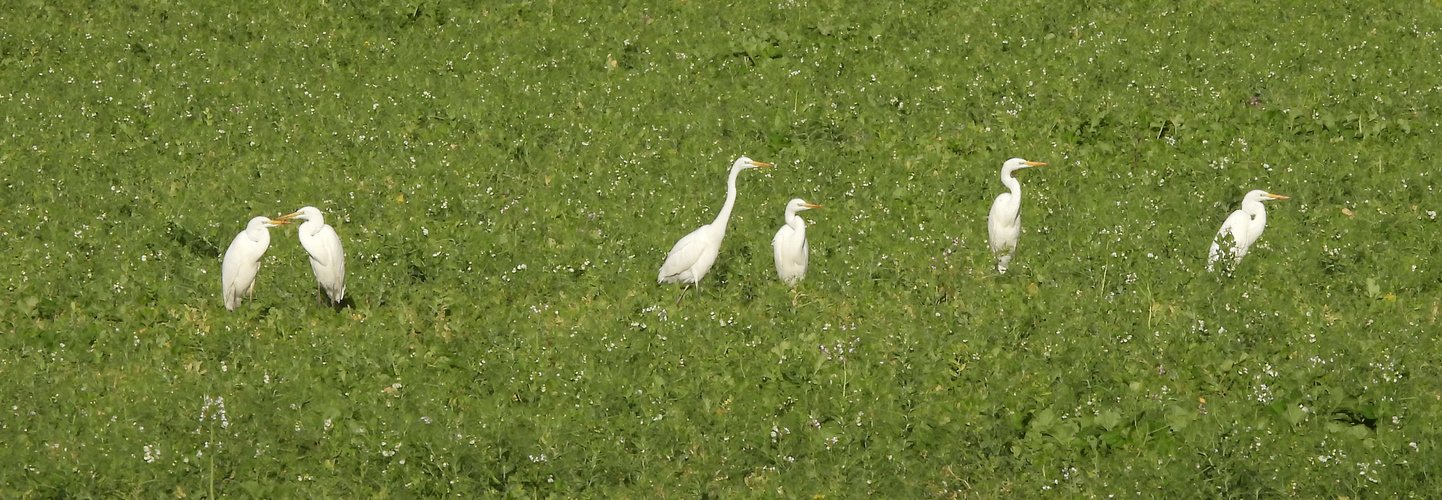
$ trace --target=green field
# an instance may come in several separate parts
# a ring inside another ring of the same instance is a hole
[[[644,498],[1431,497],[1442,480],[1442,325],[1442,194],[1438,194],[1442,90],[1442,3],[1430,2],[1061,2],[666,2],[20,1],[0,5],[0,378],[0,498],[356,498],[379,497]],[[317,309],[314,279],[293,227],[274,228],[252,303],[229,313],[221,301],[220,254],[252,216],[279,216],[309,204],[321,208],[347,245],[347,308]],[[777,167],[745,171],[726,241],[698,299],[654,279],[674,241],[716,216],[731,161],[744,154]],[[1251,188],[1291,196],[1269,204],[1269,229],[1231,276],[1203,271],[1212,234]],[[1050,164],[1021,172],[1024,235],[1008,274],[995,273],[985,224],[1003,160],[1016,156]],[[770,241],[793,197],[827,206],[807,213],[812,268],[795,293],[775,278]]]

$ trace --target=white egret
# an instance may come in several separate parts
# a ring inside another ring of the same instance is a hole
[[[1013,158],[1005,162],[1001,170],[1001,178],[1004,185],[1009,188],[1010,192],[1000,194],[995,200],[991,208],[988,220],[988,226],[991,251],[997,259],[997,268],[1000,273],[1005,273],[1016,251],[1021,230],[1020,215],[1020,207],[1021,191],[1019,182],[1011,176],[1014,171],[1035,166],[1046,166],[1046,163],[1028,161],[1020,158]]]
[[[270,240],[268,228],[290,223],[282,220],[272,220],[266,217],[260,216],[251,219],[246,228],[235,237],[223,257],[222,270],[223,299],[227,310],[235,310],[246,296],[250,296],[253,304],[253,292],[254,284],[260,265],[260,260],[268,248]]]
[[[774,256],[778,277],[784,282],[793,287],[804,277],[808,266],[809,254],[808,242],[805,235],[806,223],[796,212],[823,207],[808,203],[798,198],[788,202],[785,214],[785,224],[777,232],[772,241]]]
[[[299,239],[310,257],[310,263],[318,284],[318,303],[323,307],[328,306],[337,307],[344,297],[345,289],[344,277],[345,265],[341,240],[333,228],[325,223],[321,211],[314,207],[308,206],[280,218],[284,220],[295,218],[306,220],[299,228]],[[329,305],[325,297],[329,296]]]
[[[716,219],[710,224],[704,225],[679,240],[670,251],[658,274],[658,283],[686,283],[677,304],[691,285],[695,283],[699,297],[699,282],[706,274],[717,259],[728,221],[737,195],[736,180],[739,173],[743,170],[758,167],[770,167],[771,164],[756,162],[747,157],[743,156],[734,162],[729,175],[726,201]]]
[[[1262,190],[1253,190],[1246,194],[1241,205],[1241,209],[1233,212],[1224,222],[1210,247],[1208,261],[1208,270],[1212,271],[1215,262],[1223,256],[1223,245],[1230,245],[1226,250],[1233,258],[1233,265],[1239,264],[1248,251],[1250,246],[1260,237],[1266,225],[1266,211],[1262,202],[1275,199],[1290,199],[1286,196],[1272,194]],[[1226,238],[1229,233],[1232,237],[1229,243]]]

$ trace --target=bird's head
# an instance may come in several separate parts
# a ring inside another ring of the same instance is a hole
[[[1289,199],[1289,197],[1270,193],[1263,190],[1252,190],[1245,197],[1245,201],[1249,201],[1260,202],[1272,200],[1282,200]]]
[[[321,212],[316,208],[312,206],[306,206],[293,213],[282,216],[276,220],[287,221],[294,218],[305,220],[315,220],[321,218]]]
[[[290,222],[285,220],[278,220],[272,219],[262,216],[257,216],[250,220],[247,226],[248,229],[261,228],[267,228],[276,227],[280,225],[290,224]]]
[[[733,163],[733,169],[745,169],[759,167],[771,167],[772,164],[757,162],[745,156],[742,156]]]
[[[823,208],[822,206],[809,203],[799,198],[790,200],[787,206],[787,210],[792,213],[815,208],[816,209]]]
[[[1029,161],[1021,158],[1013,158],[1006,161],[1003,166],[1003,170],[1009,172],[1031,167],[1036,166],[1043,166],[1047,165],[1046,163]]]

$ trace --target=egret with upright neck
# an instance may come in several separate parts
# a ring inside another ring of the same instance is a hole
[[[753,161],[749,157],[742,156],[734,162],[729,174],[726,200],[720,212],[712,223],[702,226],[679,240],[670,251],[658,274],[658,283],[685,283],[677,304],[692,284],[696,285],[698,297],[700,292],[699,282],[707,273],[716,260],[737,195],[736,181],[739,173],[743,170],[758,167],[770,167],[770,164]]]

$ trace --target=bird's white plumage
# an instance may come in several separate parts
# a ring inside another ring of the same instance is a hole
[[[325,223],[321,211],[314,207],[306,206],[294,213],[285,216],[281,219],[297,218],[307,221],[299,226],[298,232],[300,241],[310,257],[310,263],[319,287],[329,299],[330,305],[335,306],[341,302],[345,293],[345,267],[342,243],[333,227]]]
[[[673,246],[658,274],[658,283],[695,283],[705,276],[718,257],[720,245],[724,238],[724,225],[707,224],[686,235]]]
[[[1214,264],[1226,254],[1232,256],[1232,265],[1239,264],[1244,256],[1248,253],[1250,246],[1260,237],[1266,226],[1267,215],[1263,202],[1275,199],[1288,199],[1288,197],[1269,193],[1263,190],[1252,190],[1245,195],[1240,209],[1231,213],[1219,230],[1210,247],[1208,257],[1208,271],[1214,270]]]
[[[253,295],[254,284],[260,265],[260,260],[268,248],[270,237],[268,229],[284,222],[258,216],[251,219],[246,228],[235,237],[223,257],[222,272],[223,300],[227,309],[232,310],[236,309],[247,295]]]
[[[809,247],[806,235],[806,222],[796,213],[821,206],[810,204],[799,198],[790,201],[787,205],[785,216],[785,224],[778,231],[772,241],[774,258],[778,276],[784,282],[792,286],[804,278],[808,266],[809,256]]]
[[[728,188],[726,201],[717,217],[712,223],[702,226],[679,240],[672,248],[658,273],[658,283],[698,283],[707,273],[717,259],[728,221],[737,196],[736,181],[739,172],[749,168],[770,166],[769,164],[756,162],[744,156],[734,162],[728,178]]]
[[[997,268],[1000,273],[1005,273],[1016,251],[1021,231],[1020,212],[1021,191],[1019,182],[1011,175],[1016,170],[1047,164],[1036,162],[1032,162],[1019,158],[1012,158],[1004,163],[1001,172],[1001,178],[1004,185],[1009,188],[1009,192],[1000,194],[995,200],[991,208],[988,219],[989,245],[991,251],[997,259]]]

